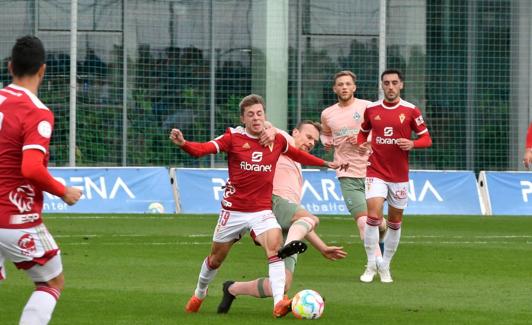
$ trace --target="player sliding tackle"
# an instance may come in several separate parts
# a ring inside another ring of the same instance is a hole
[[[332,260],[342,259],[348,255],[342,247],[330,246],[326,245],[314,230],[320,220],[300,205],[303,187],[303,178],[301,165],[283,154],[278,161],[273,182],[273,192],[272,201],[274,214],[282,229],[284,238],[289,242],[305,238],[326,258]],[[267,277],[245,282],[226,281],[223,285],[223,297],[218,307],[218,313],[228,313],[235,298],[240,295],[247,295],[260,298],[272,296],[270,281]],[[312,121],[306,120],[299,123],[293,130],[291,136],[283,131],[279,130],[287,139],[289,144],[307,152],[311,151],[319,140],[321,125]],[[285,293],[290,289],[298,255],[295,254],[284,259],[285,265],[286,278]]]
[[[249,231],[254,240],[264,248],[268,261],[269,275],[274,303],[273,316],[278,317],[286,316],[290,307],[290,299],[284,296],[285,276],[283,256],[287,256],[300,252],[306,248],[302,242],[296,241],[289,243],[280,250],[282,238],[281,228],[272,212],[272,186],[276,163],[282,153],[294,160],[305,165],[329,167],[335,169],[348,167],[348,163],[327,162],[289,145],[281,134],[276,134],[271,141],[265,143],[264,141],[265,105],[263,99],[257,95],[250,95],[241,100],[240,107],[241,121],[245,127],[228,128],[223,135],[209,142],[201,143],[187,141],[180,130],[172,129],[170,139],[189,154],[196,157],[223,152],[227,152],[229,178],[225,190],[217,226],[214,231],[211,251],[202,264],[195,292],[184,309],[188,312],[197,312],[206,296],[209,283],[214,279],[218,269],[225,259],[233,244]]]

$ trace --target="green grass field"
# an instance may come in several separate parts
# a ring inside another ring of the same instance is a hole
[[[357,279],[364,269],[365,254],[351,218],[323,217],[318,232],[326,242],[344,246],[349,255],[345,260],[329,262],[312,249],[300,257],[290,295],[301,289],[310,288],[318,291],[327,299],[323,318],[313,322],[324,324],[532,324],[532,218],[520,217],[440,216],[416,216],[405,219],[401,244],[392,264],[393,284],[362,284]],[[249,297],[238,298],[228,315],[216,315],[216,308],[221,297],[221,284],[226,280],[248,280],[267,275],[266,260],[261,249],[253,245],[248,236],[236,245],[210,287],[209,295],[199,314],[187,315],[182,309],[194,289],[201,262],[208,252],[212,233],[216,220],[216,216],[112,215],[76,215],[72,216],[46,215],[46,223],[62,249],[66,280],[66,288],[55,311],[51,324],[260,324],[302,322],[291,315],[277,321],[271,317],[272,302],[270,298],[260,299]],[[12,264],[7,263],[8,278],[0,286],[0,325],[17,324],[20,312],[33,289],[29,280],[23,272],[15,270]]]

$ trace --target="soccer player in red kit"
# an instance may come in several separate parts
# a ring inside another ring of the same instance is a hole
[[[363,282],[372,282],[375,275],[378,271],[381,282],[388,283],[393,282],[389,269],[392,258],[397,249],[400,240],[403,211],[407,207],[408,195],[409,168],[408,159],[409,151],[415,148],[431,147],[432,141],[420,111],[416,106],[400,98],[400,92],[403,88],[403,74],[398,70],[390,69],[384,71],[381,75],[381,82],[384,93],[384,99],[368,105],[364,114],[364,120],[357,138],[357,142],[361,151],[373,151],[369,157],[365,188],[368,211],[367,224],[365,229],[364,244],[368,260],[365,271],[359,279]],[[388,203],[388,218],[387,225],[388,229],[384,239],[384,250],[382,262],[377,265],[374,252],[379,242],[379,226],[382,222],[381,212],[386,199]],[[416,133],[418,137],[415,141],[410,139],[412,131]],[[372,134],[371,144],[367,142],[370,130]]]
[[[33,36],[26,36],[17,40],[13,48],[8,68],[13,78],[13,83],[0,90],[0,281],[6,278],[4,263],[6,259],[11,260],[18,269],[24,269],[35,284],[35,289],[23,310],[19,324],[48,324],[64,284],[62,265],[59,248],[42,221],[43,191],[59,196],[69,205],[76,203],[81,197],[81,190],[63,185],[54,179],[47,170],[49,155],[49,145],[54,123],[54,115],[36,96],[45,72],[45,50],[40,40]]]
[[[530,123],[527,133],[526,141],[525,150],[523,161],[525,168],[530,168],[532,165],[532,123]]]
[[[273,180],[277,161],[282,153],[305,165],[324,166],[331,168],[344,168],[348,165],[334,162],[327,162],[289,145],[285,137],[278,133],[271,144],[267,146],[261,145],[259,138],[264,131],[265,115],[265,105],[262,97],[252,94],[244,98],[240,103],[241,121],[245,127],[228,128],[223,135],[209,142],[198,143],[185,140],[180,130],[172,129],[170,137],[174,143],[193,156],[200,156],[222,152],[227,152],[229,180],[226,185],[219,217],[213,237],[211,251],[202,264],[196,289],[185,308],[186,312],[197,312],[206,296],[208,285],[213,279],[232,246],[237,241],[248,231],[256,242],[263,247],[268,258],[269,274],[274,302],[273,316],[278,317],[286,316],[290,307],[290,299],[284,295],[285,279],[285,265],[279,250],[282,242],[281,228],[272,212],[272,202]],[[298,252],[296,246],[289,246],[284,255],[291,255]]]

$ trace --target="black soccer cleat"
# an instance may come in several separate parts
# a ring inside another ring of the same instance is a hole
[[[297,240],[293,241],[292,241],[284,246],[278,251],[277,256],[282,259],[284,259],[292,255],[296,254],[300,254],[306,251],[307,250],[307,246],[304,242]]]
[[[229,292],[229,287],[236,281],[227,281],[223,283],[223,295],[222,300],[219,305],[217,311],[217,313],[222,314],[227,314],[232,304],[234,299],[236,299],[236,297]]]

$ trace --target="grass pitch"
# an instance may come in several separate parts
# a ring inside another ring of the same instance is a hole
[[[532,320],[532,218],[520,217],[443,216],[410,216],[405,218],[400,246],[390,267],[395,283],[386,285],[376,281],[370,284],[359,283],[358,277],[364,270],[365,254],[354,223],[350,218],[324,216],[317,231],[327,243],[343,246],[350,255],[344,260],[332,262],[325,259],[312,248],[300,256],[290,295],[307,288],[319,291],[326,299],[325,311],[321,319],[314,321],[323,324],[530,324]],[[221,297],[221,285],[226,280],[248,280],[267,275],[266,259],[261,248],[254,246],[248,236],[235,246],[210,287],[209,295],[198,314],[188,315],[182,310],[194,289],[201,262],[208,253],[217,216],[193,215],[46,215],[45,221],[61,248],[65,270],[66,286],[50,324],[261,324],[301,322],[290,315],[277,321],[271,317],[272,300],[247,297],[238,297],[228,315],[216,315],[216,309]],[[12,264],[7,263],[8,279],[0,284],[0,324],[17,324],[20,313],[33,288],[25,273],[15,270]]]

